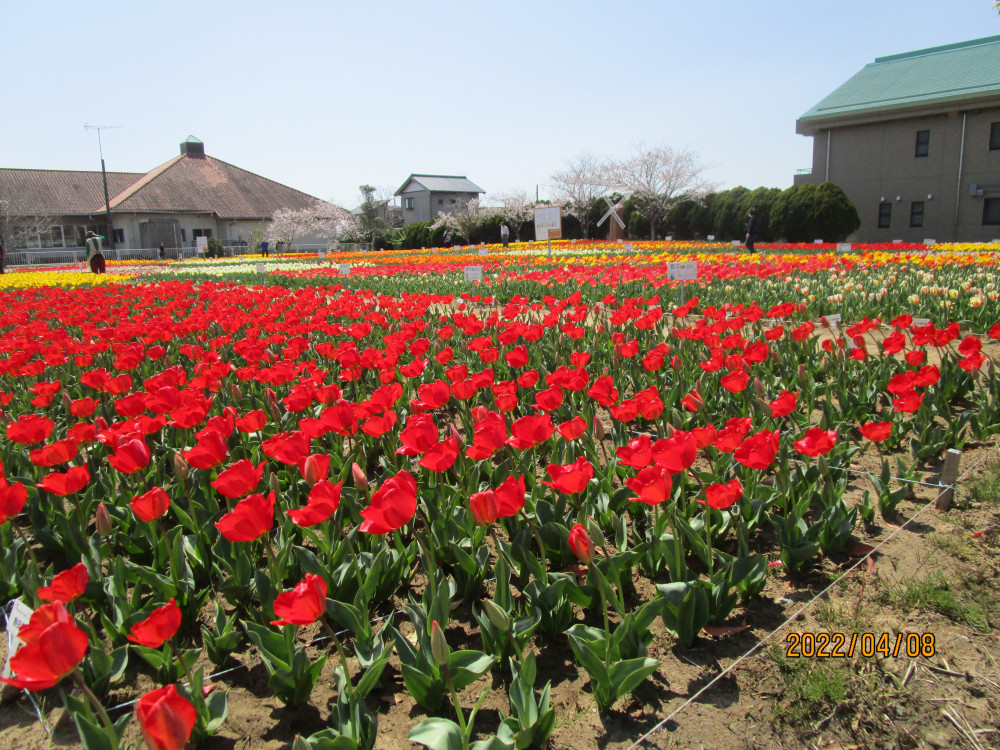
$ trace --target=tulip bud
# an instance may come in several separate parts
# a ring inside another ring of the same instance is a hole
[[[275,472],[270,472],[269,485],[270,491],[274,493],[275,495],[279,494],[280,488],[279,481]]]
[[[606,435],[606,431],[604,425],[598,417],[594,417],[593,424],[593,431],[594,435],[597,440],[603,440]]]
[[[113,526],[110,516],[104,503],[99,503],[95,512],[95,523],[97,531],[102,537],[108,536],[112,530]]]
[[[369,487],[368,481],[364,470],[354,461],[351,468],[353,482],[356,489],[363,492],[367,492]]]
[[[820,472],[822,476],[828,480],[832,479],[831,478],[830,471],[828,463],[826,460],[824,455],[819,455],[817,458],[817,464]]]
[[[761,399],[757,399],[757,403],[763,413],[769,418],[773,418],[773,412],[771,407],[769,403]]]
[[[327,478],[329,471],[329,458],[322,454],[311,454],[302,460],[301,471],[304,479],[309,486],[313,486],[319,481]]]
[[[173,459],[173,472],[175,477],[181,482],[186,481],[190,473],[190,468],[188,464],[181,454],[175,452]]]
[[[486,491],[472,494],[469,501],[470,511],[476,523],[480,525],[489,525],[496,521],[498,514],[498,508],[494,492],[490,491]]]
[[[274,421],[280,423],[281,417],[281,412],[277,405],[275,401],[268,400],[266,404],[269,415]]]
[[[482,603],[484,611],[492,624],[502,633],[506,633],[510,628],[510,615],[494,602],[488,599],[484,599]]]
[[[800,383],[804,383],[807,378],[807,372],[806,368],[804,364],[799,364],[797,372],[797,379]]]
[[[758,397],[762,399],[766,397],[766,390],[760,378],[755,376],[754,381],[754,387]]]
[[[607,544],[606,539],[600,527],[594,519],[590,517],[587,517],[585,526],[588,533],[595,545],[603,547]]]
[[[448,663],[449,649],[444,633],[436,620],[433,620],[431,630],[431,649],[434,660],[440,665],[444,665]]]
[[[230,383],[230,390],[231,396],[234,402],[239,403],[243,400],[243,395],[237,383]]]
[[[462,437],[455,426],[451,425],[450,429],[451,435],[456,441],[460,450],[464,447],[464,441]]]
[[[71,409],[72,404],[72,400],[67,392],[68,391],[63,390],[61,394],[62,398],[63,404],[67,411]]]
[[[594,545],[585,528],[580,524],[575,524],[569,533],[568,542],[571,549],[581,562],[588,563],[592,561],[594,557]]]

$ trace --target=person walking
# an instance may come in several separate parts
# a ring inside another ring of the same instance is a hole
[[[87,257],[92,273],[97,274],[104,274],[106,265],[105,258],[102,252],[102,247],[103,237],[98,235],[92,231],[88,231],[86,237]]]
[[[759,253],[755,249],[754,245],[759,235],[759,223],[756,214],[756,208],[752,206],[749,210],[746,226],[746,234],[745,245],[748,250],[753,253]]]
[[[263,239],[260,244],[261,252],[261,257],[268,257],[268,241],[265,239]]]
[[[509,229],[506,223],[502,222],[500,226],[500,235],[504,250],[508,248],[509,238]]]
[[[159,257],[161,260],[165,260],[166,256],[165,249],[165,245],[162,241],[159,245]]]

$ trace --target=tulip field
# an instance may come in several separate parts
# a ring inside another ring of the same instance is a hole
[[[1000,257],[988,246],[763,246],[759,256],[721,245],[637,242],[633,246],[583,241],[540,245],[314,255],[157,263],[110,263],[103,278],[69,267],[8,272],[0,277],[0,601],[14,629],[3,711],[23,707],[25,744],[45,739],[58,714],[85,748],[221,746],[223,742],[338,750],[427,746],[433,750],[626,747],[672,705],[666,686],[687,697],[670,675],[694,649],[746,651],[768,630],[754,608],[810,586],[810,578],[864,555],[918,507],[906,482],[937,481],[947,450],[993,450],[1000,427]],[[572,732],[581,712],[615,729],[602,740]],[[695,281],[673,281],[676,262],[697,263]],[[681,746],[700,746],[694,733]]]

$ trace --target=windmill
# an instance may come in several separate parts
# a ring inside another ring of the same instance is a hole
[[[598,228],[610,217],[612,217],[622,230],[625,231],[625,224],[618,212],[618,209],[623,206],[624,198],[621,199],[618,203],[614,203],[608,196],[603,196],[609,207],[608,210],[597,223]]]

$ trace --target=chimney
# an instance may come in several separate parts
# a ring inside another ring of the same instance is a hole
[[[180,154],[192,157],[205,157],[204,143],[193,135],[190,135],[185,141],[180,144]]]

